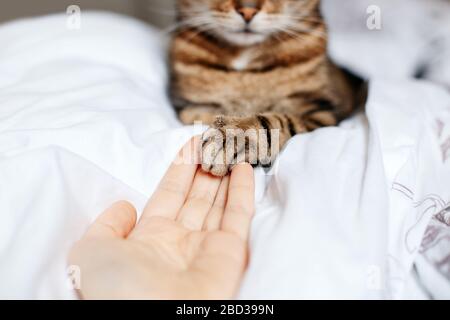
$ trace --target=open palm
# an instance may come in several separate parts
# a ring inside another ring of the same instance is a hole
[[[253,214],[254,192],[253,169],[247,164],[236,166],[230,177],[220,178],[214,177],[200,170],[195,159],[198,154],[198,138],[190,142],[179,155],[185,155],[187,150],[194,146],[192,161],[177,161],[171,166],[145,208],[140,220],[137,223],[136,211],[131,204],[124,202],[116,203],[97,219],[84,236],[72,249],[69,259],[69,264],[78,266],[81,271],[81,297],[88,299],[230,299],[235,295],[247,264],[247,241],[250,222]]]

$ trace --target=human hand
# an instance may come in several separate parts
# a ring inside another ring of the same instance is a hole
[[[80,267],[81,275],[80,297],[87,299],[230,299],[235,296],[247,265],[249,228],[254,209],[254,179],[252,166],[245,164],[236,166],[230,177],[218,178],[203,172],[198,166],[195,160],[190,163],[173,163],[166,174],[144,210],[141,219],[137,223],[136,210],[132,205],[126,202],[117,203],[103,213],[89,229],[85,235],[72,249],[69,256],[69,265]],[[198,154],[199,139],[196,137],[194,155]],[[180,155],[193,145],[191,140],[183,149]]]

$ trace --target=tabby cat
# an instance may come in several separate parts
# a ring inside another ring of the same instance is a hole
[[[288,140],[296,134],[309,132],[318,128],[336,125],[363,103],[366,95],[365,82],[333,64],[327,55],[327,30],[320,11],[320,0],[177,0],[178,27],[171,46],[171,98],[181,120],[185,125],[200,122],[212,126],[203,136],[203,151],[202,164],[203,170],[217,176],[224,176],[241,159],[256,165],[270,165]],[[246,142],[242,148],[237,147],[235,140],[243,135]],[[250,129],[264,134],[245,134]],[[221,132],[223,139],[218,139],[216,134]],[[281,148],[272,148],[275,143]],[[238,132],[234,136],[228,132]]]

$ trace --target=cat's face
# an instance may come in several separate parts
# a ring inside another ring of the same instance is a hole
[[[195,27],[199,30],[212,33],[233,44],[243,46],[253,45],[264,41],[274,35],[281,33],[285,33],[293,35],[307,30],[308,24],[317,20],[317,16],[320,0],[178,0],[178,10],[181,26]]]

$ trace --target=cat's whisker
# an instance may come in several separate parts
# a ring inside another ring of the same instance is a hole
[[[279,32],[283,33],[296,40],[303,41],[306,39],[305,35],[314,35],[312,32],[306,33],[307,32],[300,33],[297,31],[286,28],[280,27],[276,29],[280,31]],[[326,35],[315,35],[325,40],[327,40]]]
[[[321,20],[310,19],[299,17],[295,17],[285,16],[283,17],[268,17],[267,19],[268,21],[286,23],[313,23],[319,25],[325,25],[325,22]]]
[[[303,28],[297,24],[286,24],[285,27],[287,29],[291,30],[291,31],[309,35],[313,35],[318,36],[324,39],[327,39],[328,36],[326,32],[320,30],[314,29],[309,29]]]
[[[292,38],[299,39],[303,39],[301,35],[294,32],[286,28],[282,27],[275,27],[275,28],[278,32],[279,33],[285,34],[291,37]]]
[[[185,20],[185,26],[190,27],[196,27],[201,26],[205,24],[209,24],[213,25],[215,23],[209,19],[205,18],[203,18],[197,17],[199,18],[194,18]]]
[[[185,27],[197,27],[202,25],[206,23],[211,23],[211,21],[204,19],[197,18],[193,19],[186,19],[180,22],[178,22],[173,25],[168,27],[168,30],[164,30],[164,32],[170,33],[181,29]]]
[[[277,33],[274,33],[270,36],[273,38],[277,41],[279,42],[283,42],[285,40],[280,36],[280,32],[275,32]]]
[[[315,30],[294,29],[293,29],[291,28],[290,30],[296,33],[302,34],[304,35],[315,36],[322,39],[326,40],[328,39],[328,35],[325,33]]]
[[[306,15],[296,15],[291,13],[288,13],[284,14],[270,14],[270,17],[272,17],[284,19],[288,18],[296,20],[300,20],[307,21],[324,23],[323,19],[319,17],[314,17]]]
[[[216,31],[218,26],[217,27],[217,23],[213,23],[209,21],[208,22],[198,23],[197,22],[195,26],[191,25],[186,26],[194,33],[187,38],[185,40],[189,42],[193,40],[196,37],[203,33],[207,33]]]
[[[317,32],[317,28],[306,27],[301,25],[302,24],[294,23],[285,23],[285,26],[296,29],[297,30],[301,31],[316,30]],[[319,26],[317,27],[322,27],[320,26]]]

